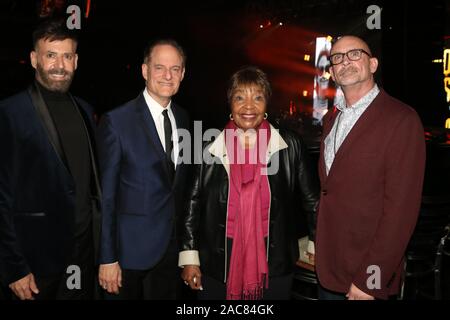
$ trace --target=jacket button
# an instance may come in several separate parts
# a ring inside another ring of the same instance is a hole
[[[327,195],[327,190],[325,189],[326,190],[322,190],[322,195],[325,196]]]

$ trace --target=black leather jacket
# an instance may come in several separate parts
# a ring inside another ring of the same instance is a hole
[[[268,147],[269,168],[276,163],[278,158],[279,169],[277,173],[268,176],[271,195],[269,225],[268,250],[269,276],[275,276],[291,273],[299,256],[298,239],[309,231],[310,238],[314,239],[315,227],[315,211],[318,200],[318,181],[316,172],[311,172],[311,167],[304,144],[298,135],[290,131],[281,130],[277,131],[272,127],[271,140]],[[229,264],[229,248],[226,239],[226,230],[229,182],[228,167],[221,162],[226,154],[222,134],[212,143],[208,143],[204,148],[204,154],[210,155],[217,163],[211,164],[203,163],[195,166],[192,188],[189,192],[187,214],[181,231],[181,250],[193,252],[199,255],[202,273],[221,281],[226,281],[226,270]]]

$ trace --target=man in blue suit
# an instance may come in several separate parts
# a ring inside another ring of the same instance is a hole
[[[65,20],[50,20],[42,22],[33,35],[34,48],[30,56],[32,67],[36,69],[34,82],[28,89],[0,102],[0,145],[2,149],[0,156],[0,278],[19,299],[93,299],[95,243],[99,236],[100,219],[98,199],[100,194],[94,155],[93,138],[93,111],[87,103],[68,92],[77,66],[77,40],[75,35],[66,28]]]
[[[188,166],[179,162],[180,154],[179,138],[181,133],[180,129],[188,129],[189,121],[186,112],[175,104],[171,99],[177,92],[185,72],[185,55],[183,50],[174,40],[159,40],[146,48],[141,72],[146,82],[146,87],[137,98],[105,114],[100,122],[97,139],[102,180],[103,198],[103,210],[99,280],[101,286],[110,294],[115,294],[120,299],[176,299],[178,282],[176,222],[182,208],[184,189]],[[115,295],[107,295],[112,299]]]

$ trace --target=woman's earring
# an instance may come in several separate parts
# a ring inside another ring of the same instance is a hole
[[[233,116],[230,112],[229,117],[229,119],[231,120],[235,120],[233,118]]]
[[[268,113],[265,113],[264,115],[264,119],[267,119],[268,117]]]

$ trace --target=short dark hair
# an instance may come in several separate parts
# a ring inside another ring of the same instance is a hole
[[[66,20],[62,18],[48,18],[40,22],[35,29],[32,35],[33,47],[35,49],[39,40],[44,39],[42,40],[57,41],[62,41],[67,39],[71,39],[77,43],[78,43],[78,35],[76,31],[68,29],[66,24]]]
[[[240,69],[231,76],[229,83],[227,94],[228,102],[231,103],[233,94],[238,87],[244,85],[255,85],[260,86],[263,92],[267,102],[272,94],[271,86],[268,79],[267,75],[259,68],[255,66],[245,66]]]
[[[148,63],[154,48],[157,46],[162,45],[168,45],[174,47],[178,52],[182,59],[182,66],[185,67],[187,58],[184,50],[180,44],[176,41],[168,38],[169,39],[159,39],[155,41],[150,42],[146,47],[144,51],[143,61],[144,65]]]

